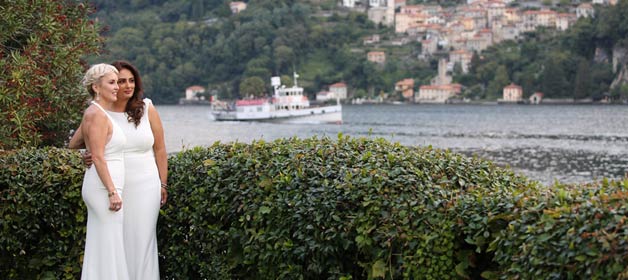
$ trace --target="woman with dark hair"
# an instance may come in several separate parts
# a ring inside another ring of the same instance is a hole
[[[125,191],[123,195],[125,210],[123,230],[124,236],[125,253],[130,279],[159,279],[159,272],[156,233],[156,227],[159,209],[167,200],[167,157],[162,123],[158,114],[150,99],[143,97],[143,89],[139,71],[131,63],[124,61],[116,61],[111,64],[119,71],[117,83],[119,87],[117,99],[108,113],[122,129],[127,140],[124,150],[125,176]],[[89,155],[85,155],[86,161],[90,161]]]

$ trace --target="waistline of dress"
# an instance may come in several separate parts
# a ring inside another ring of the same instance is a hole
[[[123,155],[119,154],[113,155],[109,155],[105,154],[104,157],[104,158],[107,162],[111,162],[124,161],[125,157]]]

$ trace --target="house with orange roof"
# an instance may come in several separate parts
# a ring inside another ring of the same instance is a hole
[[[378,64],[385,64],[386,60],[386,57],[385,52],[381,51],[371,51],[367,53],[367,60]]]
[[[339,98],[337,99],[343,100],[347,99],[347,91],[348,91],[346,83],[342,82],[338,82],[333,84],[329,86],[329,90],[333,95],[334,98]]]
[[[521,86],[516,85],[512,83],[507,86],[503,88],[503,97],[501,101],[506,102],[513,103],[522,102],[523,100],[523,91]]]
[[[445,103],[451,98],[460,94],[462,87],[460,84],[448,84],[444,85],[426,85],[420,86],[419,91],[419,95],[415,99],[415,103]]]
[[[397,82],[395,85],[395,91],[397,92],[401,92],[401,93],[405,100],[408,100],[413,101],[414,95],[414,79],[410,78],[406,78]]]
[[[506,21],[512,23],[521,21],[520,17],[520,13],[519,9],[513,8],[509,8],[505,9],[503,14]]]
[[[490,44],[491,42],[484,37],[481,36],[476,34],[474,37],[466,40],[466,46],[465,48],[470,51],[475,51],[480,52],[487,48],[491,45]]]
[[[503,17],[506,9],[506,5],[501,1],[490,1],[488,4],[487,10],[487,14],[489,25],[494,21],[499,19]]]
[[[203,98],[205,97],[200,97],[197,95],[205,92],[205,88],[201,86],[197,85],[194,85],[187,88],[186,87],[185,94],[185,99],[188,100],[201,100],[201,98],[205,99]]]
[[[247,4],[241,1],[235,1],[229,3],[230,9],[232,13],[233,14],[237,14],[246,9],[247,8]]]
[[[567,13],[559,13],[557,16],[556,20],[556,24],[555,24],[557,29],[563,31],[569,28],[576,20],[576,15]]]
[[[420,13],[416,14],[412,13],[399,13],[395,15],[395,33],[404,33],[412,26],[420,24],[425,24],[428,18],[428,15]]]

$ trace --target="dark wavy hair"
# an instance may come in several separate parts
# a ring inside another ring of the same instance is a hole
[[[136,127],[140,124],[141,119],[144,113],[144,109],[143,94],[144,93],[141,78],[139,72],[135,66],[128,62],[123,60],[118,60],[111,63],[119,72],[123,69],[126,69],[130,71],[134,77],[135,81],[135,86],[133,95],[126,104],[125,111],[126,112],[128,121],[134,123]]]

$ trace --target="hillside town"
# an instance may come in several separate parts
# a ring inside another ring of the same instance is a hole
[[[439,57],[437,75],[428,84],[418,85],[411,76],[397,82],[393,91],[401,95],[404,102],[417,103],[448,103],[459,102],[463,86],[452,82],[451,74],[456,67],[463,73],[468,73],[473,56],[482,54],[485,49],[506,40],[518,40],[523,33],[533,31],[540,27],[564,31],[574,24],[581,17],[595,17],[594,5],[616,5],[618,0],[596,0],[572,4],[567,12],[557,12],[537,2],[513,5],[514,0],[467,0],[467,4],[451,7],[444,7],[432,4],[408,5],[405,0],[340,0],[338,4],[340,9],[367,14],[368,18],[376,24],[386,26],[394,30],[394,38],[384,42],[379,34],[373,34],[363,38],[362,43],[367,48],[366,60],[382,66],[386,64],[386,53],[381,47],[387,45],[401,46],[413,42],[420,42],[421,52],[416,58],[420,60],[427,60]],[[503,88],[503,96],[497,103],[524,103],[539,104],[543,98],[543,93],[537,92],[524,101],[521,86],[512,84]],[[317,101],[333,100],[337,98],[348,103],[347,84],[340,81],[328,86],[329,90],[324,90],[316,94]],[[240,1],[230,2],[231,13],[236,14],[246,9],[247,3]],[[181,103],[201,98],[197,93],[203,91],[195,86],[193,95],[188,92]],[[353,99],[353,103],[378,103],[384,101],[381,96],[373,100]]]
[[[415,41],[421,42],[422,49],[418,59],[427,59],[437,52],[448,51],[448,59],[440,59],[438,66],[438,74],[429,85],[419,85],[418,94],[414,92],[414,79],[408,78],[396,83],[395,90],[400,91],[406,101],[420,103],[445,103],[460,94],[462,85],[451,83],[452,77],[448,75],[458,63],[463,73],[467,73],[473,56],[479,54],[492,45],[507,40],[517,40],[522,33],[532,31],[539,27],[552,28],[560,31],[568,29],[580,17],[594,17],[594,5],[615,5],[617,0],[595,0],[590,3],[582,3],[575,5],[572,12],[560,13],[547,8],[533,9],[525,9],[521,7],[508,7],[512,0],[468,0],[466,5],[444,8],[438,5],[406,5],[406,0],[343,0],[342,5],[347,8],[366,11],[370,20],[394,28],[396,34],[401,36],[393,43],[400,44]],[[513,85],[509,85],[504,90],[503,102],[522,103],[523,98],[522,94],[511,94]],[[367,59],[375,63],[385,64],[385,52],[375,50],[367,53]],[[364,45],[375,45],[380,42],[377,34],[364,39]],[[542,92],[531,97],[538,99]]]

